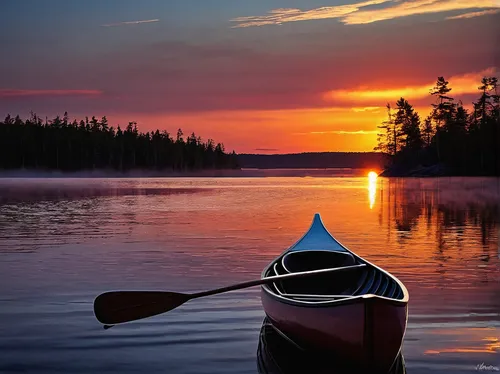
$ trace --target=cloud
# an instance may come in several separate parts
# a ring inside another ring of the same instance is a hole
[[[371,106],[367,107],[355,107],[350,109],[354,112],[368,112],[377,113],[380,111],[381,107],[379,106]]]
[[[159,19],[152,19],[148,20],[144,20],[130,21],[114,23],[100,25],[103,27],[113,27],[127,25],[134,25],[146,23],[151,23],[158,22],[161,20]]]
[[[495,0],[416,0],[412,1],[399,2],[397,5],[381,9],[362,11],[348,14],[342,21],[346,24],[350,25],[357,24],[365,24],[408,16],[442,12],[466,9],[483,8],[493,8],[500,7],[500,3]]]
[[[269,11],[267,15],[261,16],[238,17],[230,20],[236,23],[232,28],[238,28],[276,24],[277,25],[288,22],[325,19],[340,18],[357,11],[363,7],[385,3],[392,0],[370,0],[361,3],[322,7],[303,11],[299,9],[282,8]]]
[[[429,82],[426,84],[409,86],[385,88],[367,87],[359,87],[355,89],[341,89],[329,91],[323,95],[324,99],[328,101],[368,102],[380,102],[391,101],[403,96],[407,99],[418,99],[428,97],[431,89],[435,83]],[[484,76],[495,76],[497,72],[495,68],[491,67],[482,71],[456,76],[451,76],[448,80],[452,89],[451,96],[458,95],[473,94],[478,92],[478,87],[479,83]]]
[[[17,97],[40,96],[95,96],[100,95],[104,92],[97,90],[41,90],[7,89],[0,89],[0,97]]]
[[[409,1],[387,0],[370,0],[364,2],[334,6],[323,7],[307,10],[283,8],[271,10],[266,15],[260,16],[239,17],[229,20],[235,23],[234,28],[254,27],[268,25],[279,25],[288,22],[292,22],[325,19],[340,19],[341,22],[348,25],[373,23],[374,22],[415,15],[466,9],[483,8],[495,8],[500,7],[500,2],[497,0],[415,0]],[[367,10],[361,9],[371,6],[380,4],[390,5],[382,8]]]
[[[490,10],[481,11],[475,12],[471,12],[455,16],[445,18],[448,20],[459,19],[467,19],[481,16],[485,15],[489,15],[496,14],[500,12],[500,9],[492,9]]]
[[[276,148],[256,148],[253,150],[258,151],[273,152],[277,152],[280,150]]]
[[[467,28],[460,21],[430,22],[423,27],[407,26],[381,27],[377,24],[350,28],[337,24],[302,35],[302,30],[289,30],[285,34],[265,32],[268,45],[263,46],[245,38],[194,42],[183,40],[141,42],[122,48],[111,48],[108,52],[92,54],[88,59],[71,59],[69,55],[52,54],[34,64],[22,54],[2,61],[0,88],[90,88],[102,90],[102,96],[21,96],[0,100],[0,113],[28,113],[31,109],[39,114],[56,114],[62,110],[72,113],[95,113],[100,115],[125,112],[166,114],[191,113],[205,113],[211,111],[232,111],[251,110],[255,111],[306,108],[340,107],[347,110],[350,115],[385,116],[384,108],[378,113],[368,111],[356,113],[351,109],[382,105],[398,98],[357,100],[337,98],[324,101],[323,95],[334,90],[359,90],[364,87],[374,90],[405,87],[416,87],[430,83],[440,74],[448,78],[468,72],[478,72],[489,66],[498,66],[498,56],[492,48],[498,40],[493,25],[480,16],[467,21]],[[323,117],[324,122],[337,121],[337,113]],[[260,123],[271,123],[267,117],[261,116],[253,120]],[[331,38],[340,29],[349,29],[338,38]],[[463,98],[465,104],[477,98],[475,92],[473,97]],[[454,95],[456,87],[455,81],[451,80]],[[311,123],[309,118],[303,118],[302,123]],[[180,120],[160,123],[184,123]],[[197,121],[205,124],[205,116]],[[427,96],[425,106],[432,99]],[[239,122],[231,117],[233,124]]]

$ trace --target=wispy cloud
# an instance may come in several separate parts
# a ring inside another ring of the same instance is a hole
[[[350,109],[354,112],[369,112],[376,113],[380,111],[381,107],[377,106],[371,106],[367,107],[354,107]]]
[[[330,131],[316,131],[308,132],[294,133],[294,135],[322,135],[327,134],[348,135],[370,135],[375,134],[379,131],[375,130],[371,131],[361,130],[356,130],[352,131],[346,130],[332,130]]]
[[[251,27],[269,25],[279,25],[288,22],[292,22],[325,19],[338,19],[345,24],[349,25],[360,24],[366,24],[386,20],[414,15],[466,9],[500,8],[500,2],[497,0],[413,0],[409,1],[393,0],[369,0],[364,2],[334,6],[321,7],[308,10],[281,8],[269,11],[266,15],[239,17],[229,20],[235,24],[233,28]],[[383,8],[367,10],[362,8],[380,4],[389,5]]]
[[[261,16],[238,17],[231,20],[237,24],[232,27],[234,28],[249,27],[256,26],[271,25],[273,24],[278,25],[283,23],[290,22],[325,19],[341,18],[362,8],[367,6],[385,3],[392,0],[369,0],[361,3],[333,6],[329,6],[317,8],[309,10],[305,10],[286,8],[280,8],[269,11],[267,15]]]
[[[280,150],[276,148],[256,148],[253,150],[258,151],[273,152],[277,152]]]
[[[151,23],[158,22],[161,20],[159,19],[152,19],[148,20],[145,20],[129,21],[114,23],[100,25],[103,27],[114,27],[128,25],[134,25],[146,23]]]
[[[426,84],[411,86],[387,88],[365,87],[359,87],[355,89],[347,90],[333,90],[323,94],[326,101],[334,101],[363,102],[371,101],[384,102],[388,100],[393,100],[402,97],[409,99],[423,98],[429,96],[430,89],[434,86],[435,82],[430,82]],[[497,71],[492,67],[482,71],[456,76],[451,76],[448,80],[452,89],[451,95],[460,95],[473,93],[477,93],[480,80],[485,76],[495,76]]]
[[[40,96],[94,96],[101,95],[103,92],[99,90],[36,90],[14,89],[0,89],[0,97],[17,97]]]
[[[455,16],[445,18],[448,20],[459,19],[465,19],[477,17],[486,15],[490,15],[495,14],[500,12],[500,9],[493,9],[489,10],[475,12],[471,12]]]
[[[396,5],[381,9],[361,11],[349,14],[342,20],[346,24],[365,24],[409,16],[443,12],[466,9],[485,8],[495,8],[500,7],[500,2],[493,0],[415,0],[413,1],[397,2]]]

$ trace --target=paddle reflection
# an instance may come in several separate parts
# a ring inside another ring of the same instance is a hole
[[[281,335],[273,326],[266,316],[263,322],[259,338],[259,342],[257,350],[257,365],[260,374],[282,374],[297,373],[320,374],[333,373],[352,374],[364,372],[358,367],[346,364],[339,360],[334,359],[330,356],[326,357],[321,357],[313,352],[305,351],[291,341]],[[400,355],[389,373],[394,374],[405,374],[406,370],[403,356]],[[373,373],[374,371],[370,369],[367,372]]]

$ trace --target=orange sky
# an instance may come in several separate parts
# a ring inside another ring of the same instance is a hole
[[[141,131],[160,129],[175,134],[179,126],[186,133],[194,132],[204,139],[210,138],[239,153],[278,153],[320,151],[371,151],[376,144],[377,127],[386,117],[385,105],[404,96],[424,118],[430,113],[432,99],[428,93],[438,76],[444,76],[452,86],[451,96],[469,106],[477,98],[480,79],[500,72],[498,45],[500,4],[497,0],[296,0],[288,9],[281,0],[243,2],[243,0],[184,3],[174,6],[168,2],[145,0],[141,5],[122,7],[118,1],[101,2],[90,0],[89,4],[68,3],[68,8],[46,8],[35,2],[30,13],[43,16],[33,18],[16,2],[9,3],[7,19],[0,26],[0,46],[9,51],[9,59],[0,59],[0,116],[8,114],[28,117],[31,110],[43,118],[67,112],[71,118],[106,115],[111,126],[136,121]],[[92,17],[84,16],[91,9]]]
[[[325,92],[318,96],[318,100],[327,104],[331,103],[333,107],[271,110],[223,110],[163,115],[130,115],[123,118],[123,123],[128,118],[138,118],[140,128],[149,130],[149,124],[166,123],[177,123],[185,132],[194,131],[204,138],[229,139],[226,143],[227,148],[250,153],[274,153],[328,151],[372,151],[376,144],[378,125],[388,117],[384,103],[391,102],[402,96],[409,100],[424,119],[430,113],[432,98],[429,93],[435,82],[430,81],[425,83],[405,86],[384,86],[380,85],[353,87],[349,89],[339,89]],[[471,107],[466,98],[477,95],[478,83],[482,77],[496,74],[496,69],[491,67],[478,72],[474,72],[448,78],[453,89],[454,97],[458,99],[464,98],[464,106]],[[233,132],[231,137],[227,136],[229,130]],[[171,129],[170,133],[175,133],[175,129]]]

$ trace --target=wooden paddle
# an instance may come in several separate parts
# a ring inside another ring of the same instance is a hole
[[[349,266],[278,275],[256,280],[241,283],[225,287],[202,292],[189,294],[173,292],[153,291],[113,291],[104,293],[97,296],[94,302],[94,311],[96,318],[108,328],[116,324],[128,322],[145,318],[164,313],[174,309],[192,299],[218,294],[226,292],[270,283],[281,280],[303,277],[333,272],[338,272],[360,268],[366,266],[365,264]]]

